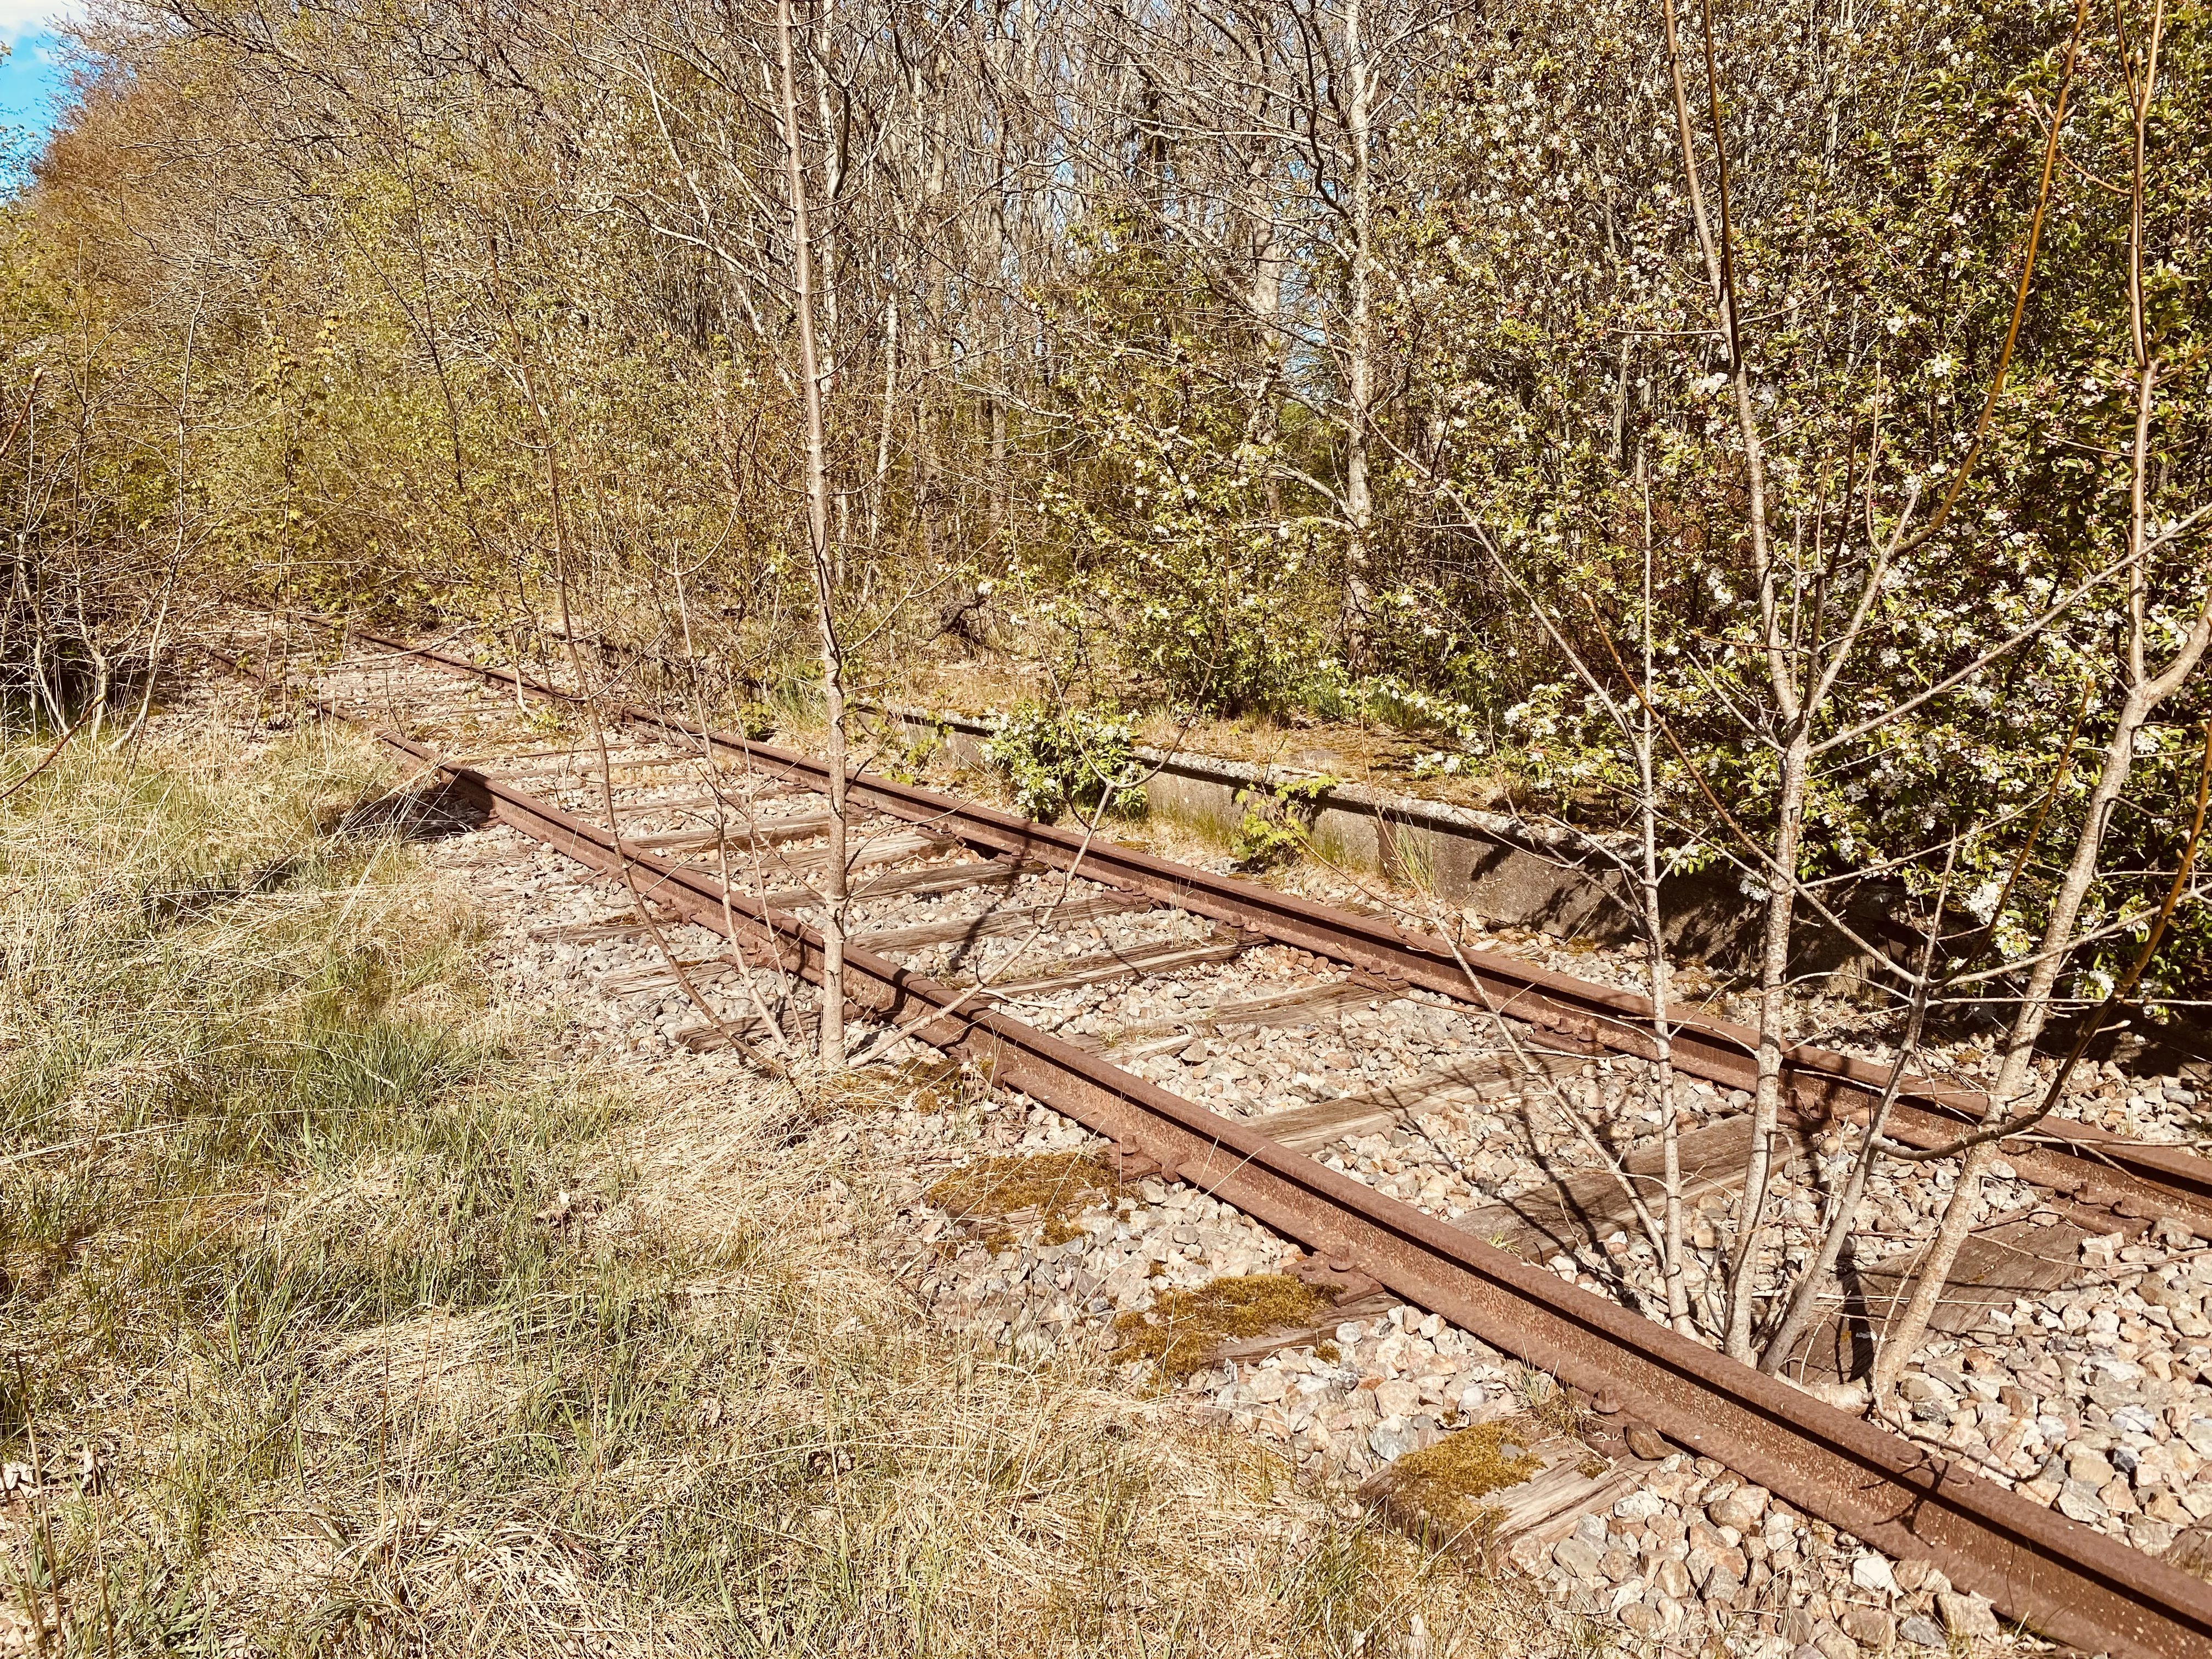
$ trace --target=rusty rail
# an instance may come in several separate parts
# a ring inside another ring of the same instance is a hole
[[[848,785],[852,797],[890,816],[949,830],[977,848],[1066,869],[1080,855],[1088,877],[1379,975],[1521,1019],[1565,1037],[1646,1060],[1655,1054],[1648,998],[1575,979],[1498,953],[1465,952],[1466,971],[1443,939],[1244,880],[1205,872],[1094,837],[1086,849],[1082,836],[915,786],[859,775]],[[2094,1126],[2048,1118],[2029,1134],[2007,1140],[2002,1149],[2022,1178],[2132,1217],[2180,1215],[2212,1231],[2212,1163],[2179,1148],[2143,1145]],[[1886,1067],[1802,1043],[1782,1054],[1784,1093],[1799,1127],[1816,1127],[1838,1114],[1862,1115],[1884,1090]],[[1758,1032],[1726,1020],[1676,1015],[1670,1021],[1674,1067],[1728,1089],[1756,1085]],[[1988,1112],[1986,1096],[1907,1077],[1886,1127],[1894,1139],[1924,1149],[1945,1146]],[[623,719],[715,747],[787,779],[827,789],[827,767],[814,758],[629,705],[619,706]],[[480,678],[514,685],[514,672],[356,629],[352,636]],[[523,678],[526,692],[569,702],[572,695]]]
[[[913,1022],[931,1045],[989,1067],[997,1078],[1297,1241],[1336,1272],[1357,1271],[1587,1394],[1608,1393],[1669,1440],[1722,1462],[1796,1507],[1894,1555],[1929,1558],[1957,1585],[1988,1595],[2001,1613],[2063,1644],[2132,1659],[2183,1659],[2212,1651],[2212,1585],[2020,1498],[1960,1463],[1934,1455],[1514,1257],[1067,1043],[865,951],[845,954],[851,996],[881,1018]],[[426,765],[439,766],[504,822],[604,872],[619,875],[626,862],[642,891],[757,957],[771,952],[818,981],[823,940],[806,926],[467,766],[444,767],[425,745],[389,732],[382,739]],[[1121,884],[1324,953],[1448,991],[1430,942],[1352,916],[1094,842],[1089,857],[1120,872]],[[910,818],[945,821],[973,843],[1006,855],[1073,861],[1060,833],[899,785],[865,784],[870,803]],[[1591,1018],[1627,1038],[1636,999],[1515,964],[1487,968],[1524,1009]],[[798,757],[636,711],[637,718],[736,751],[768,770],[805,780],[821,769]],[[513,678],[441,653],[418,653],[474,674]],[[1838,1087],[1865,1086],[1844,1061]]]

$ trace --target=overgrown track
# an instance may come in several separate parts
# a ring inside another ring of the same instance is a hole
[[[898,1024],[1112,1139],[1127,1168],[1169,1171],[1304,1244],[1316,1279],[1371,1279],[1702,1455],[1711,1456],[1799,1508],[1893,1554],[1930,1558],[1948,1577],[2051,1638],[2088,1650],[2175,1658],[2212,1651],[2212,1589],[2139,1551],[2021,1498],[1989,1480],[1568,1283],[1412,1205],[1386,1197],[1237,1118],[1215,1113],[1065,1039],[868,949],[847,950],[848,994],[865,1018]],[[855,804],[960,843],[1000,863],[1033,860],[1226,926],[1529,1024],[1566,1043],[1640,1058],[1652,1050],[1643,1000],[1492,955],[1456,956],[1445,941],[1053,828],[912,787],[860,777],[850,785]],[[410,738],[387,730],[383,740],[451,779],[501,821],[617,878],[732,943],[748,961],[780,963],[819,982],[821,933],[786,909]],[[2184,1152],[2137,1145],[2071,1123],[2046,1126],[2033,1145],[2006,1149],[2024,1178],[2125,1214],[2212,1218],[2212,1166]],[[811,758],[632,707],[617,717],[692,753],[810,788],[826,787],[826,770]],[[1885,1079],[1868,1063],[1802,1047],[1786,1056],[1789,1098],[1802,1125],[1863,1112]],[[1754,1034],[1717,1021],[1677,1025],[1675,1066],[1731,1089],[1751,1081]],[[1939,1145],[1984,1109],[1978,1097],[1914,1082],[1890,1121],[1899,1139]],[[356,632],[353,639],[545,699],[567,695],[447,653]]]

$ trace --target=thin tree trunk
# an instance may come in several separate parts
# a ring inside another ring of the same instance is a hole
[[[1741,1361],[1752,1361],[1752,1322],[1759,1277],[1759,1241],[1772,1168],[1772,1148],[1780,1104],[1783,1041],[1787,1017],[1787,981],[1809,741],[1801,726],[1785,748],[1761,947],[1761,986],[1753,1133],[1728,1292],[1727,1352]]]
[[[599,779],[611,846],[635,915],[686,999],[725,1039],[730,1035],[720,1015],[693,982],[641,894],[629,854],[623,848],[619,810],[612,786],[611,760],[596,690],[586,678],[568,596],[572,557],[564,489],[555,445],[555,427],[536,391],[535,380],[526,363],[520,371],[524,389],[544,438],[549,518],[553,533],[556,586],[563,642],[575,690],[586,708],[599,769]],[[395,729],[402,726],[394,708],[392,716]],[[387,670],[387,702],[389,706],[391,678]]]
[[[1759,1360],[1759,1369],[1770,1375],[1778,1374],[1819,1310],[1820,1298],[1832,1281],[1844,1246],[1855,1227],[1856,1212],[1875,1160],[1883,1129],[1901,1085],[1910,1057],[1917,1050],[1932,994],[1932,975],[1941,940],[1944,897],[1948,895],[1950,870],[1948,864],[1923,950],[1918,979],[1914,986],[1906,1030],[1895,1054],[1882,1096],[1869,1113],[1857,1154],[1842,1192],[1837,1195],[1820,1249],[1801,1278],[1782,1322],[1768,1341]]]
[[[813,263],[795,84],[792,0],[778,0],[777,20],[786,173],[791,213],[793,276],[806,431],[807,522],[823,678],[830,802],[829,846],[823,877],[823,955],[819,1054],[824,1070],[840,1070],[844,1063],[844,933],[848,901],[846,720],[842,646],[836,623],[821,364],[815,333]]]
[[[2150,552],[2151,428],[2161,364],[2153,354],[2144,289],[2145,201],[2148,118],[2158,80],[2165,6],[2158,0],[2142,48],[2142,73],[2128,77],[2133,125],[2128,292],[2136,384],[2129,526],[2129,620],[2123,669],[2128,688],[2065,874],[2057,885],[2037,958],[2025,985],[1990,1108],[1992,1119],[2002,1121],[2033,1086],[2033,1050],[2045,1025],[2080,913],[2098,874],[2105,833],[2130,775],[2140,732],[2160,704],[2183,686],[2212,643],[2212,597],[2209,597],[2167,664],[2154,673],[2148,660],[2147,563]],[[1984,1174],[2000,1153],[1993,1138],[1972,1146],[1902,1314],[1886,1336],[1875,1364],[1873,1401],[1883,1410],[1908,1358],[1917,1352],[1978,1209]]]
[[[1347,598],[1354,612],[1364,615],[1368,607],[1372,519],[1370,440],[1374,386],[1371,326],[1373,272],[1373,208],[1371,87],[1364,30],[1363,0],[1346,0],[1344,29],[1345,60],[1348,80],[1347,136],[1351,153],[1352,239],[1346,353],[1346,503],[1352,526]]]
[[[2155,703],[2140,682],[2124,705],[2064,876],[2053,896],[2050,915],[2008,1039],[2000,1075],[1990,1097],[1991,1119],[2001,1121],[2033,1086],[2033,1052],[2044,1029],[2080,911],[2096,878],[2105,830],[2131,772],[2137,736]],[[1989,1139],[1968,1149],[1933,1243],[1923,1257],[1902,1313],[1892,1321],[1875,1359],[1871,1387],[1875,1407],[1882,1409],[1910,1358],[1917,1352],[1978,1208],[1983,1175],[1999,1156],[1999,1142]]]
[[[146,681],[137,710],[129,726],[113,740],[116,747],[135,737],[143,728],[155,692],[163,631],[184,557],[188,535],[187,499],[190,487],[189,450],[189,404],[193,356],[199,313],[197,307],[187,325],[184,343],[176,418],[176,521],[174,542],[158,610],[153,622],[147,654]]]
[[[1761,995],[1754,1127],[1727,1294],[1725,1351],[1741,1361],[1752,1359],[1751,1328],[1759,1276],[1759,1243],[1771,1164],[1771,1146],[1779,1106],[1782,1034],[1805,787],[1810,753],[1810,719],[1792,683],[1768,545],[1763,451],[1739,329],[1733,269],[1727,152],[1721,126],[1710,18],[1706,15],[1704,44],[1717,188],[1718,234],[1709,211],[1696,150],[1674,0],[1665,0],[1663,11],[1677,131],[1692,218],[1712,290],[1717,331],[1727,352],[1746,465],[1748,534],[1760,592],[1765,647],[1778,708],[1790,735],[1784,748],[1773,848],[1765,860],[1770,885],[1761,943]]]
[[[1008,456],[1008,416],[1006,395],[1003,384],[993,389],[989,397],[988,507],[992,545],[1002,548],[1006,531],[1008,500],[1006,473]],[[1002,381],[1009,375],[1012,356],[1002,319],[997,372]]]
[[[886,495],[899,364],[899,307],[896,297],[887,301],[884,309],[885,347],[883,403],[878,436],[872,486],[870,496],[870,538],[872,545],[879,544],[887,510]]]
[[[1638,773],[1641,867],[1638,885],[1650,976],[1654,1040],[1653,1085],[1662,1121],[1662,1242],[1661,1263],[1669,1323],[1683,1334],[1693,1334],[1683,1272],[1681,1176],[1675,1091],[1671,1061],[1670,975],[1661,888],[1658,852],[1657,786],[1654,760],[1654,636],[1653,550],[1649,486],[1639,452],[1637,468],[1644,497],[1642,672],[1641,720],[1634,736]]]

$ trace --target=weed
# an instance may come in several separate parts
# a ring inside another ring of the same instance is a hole
[[[1103,806],[1111,811],[1131,816],[1143,810],[1144,791],[1137,781],[1129,723],[1119,717],[1081,709],[1051,708],[1033,701],[1023,702],[994,721],[993,735],[983,744],[984,758],[1008,781],[1019,810],[1032,817],[1050,823],[1072,806]]]
[[[910,738],[903,723],[888,720],[871,727],[870,734],[876,757],[872,764],[892,781],[910,785],[922,781],[932,762],[945,749],[949,730],[942,725],[932,726]]]
[[[1234,799],[1243,805],[1243,814],[1231,836],[1231,850],[1239,866],[1250,872],[1268,870],[1303,852],[1309,844],[1315,811],[1320,797],[1340,781],[1323,776],[1279,783],[1264,795],[1250,788],[1240,789]]]

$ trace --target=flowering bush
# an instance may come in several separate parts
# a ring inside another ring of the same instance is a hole
[[[1082,709],[1055,708],[1029,700],[995,719],[982,749],[987,763],[1009,781],[1020,810],[1032,817],[1050,823],[1072,806],[1097,807],[1126,813],[1142,811],[1145,792],[1135,778],[1130,726],[1124,720]]]
[[[1437,501],[1448,533],[1415,588],[1422,626],[1463,643],[1418,675],[1499,707],[1508,758],[1559,803],[1626,799],[1634,779],[1617,712],[1634,716],[1647,633],[1664,818],[1713,849],[1735,842],[1715,799],[1753,836],[1770,833],[1790,714],[1766,649],[1771,617],[1791,697],[1809,698],[1823,642],[1843,636],[1882,547],[1900,550],[1869,590],[1856,647],[1811,716],[1803,871],[1821,877],[1886,866],[1924,893],[1954,851],[1954,884],[1987,912],[1977,951],[2016,953],[2038,931],[2119,705],[2113,650],[2140,602],[2154,654],[2169,651],[2205,599],[2212,461],[2212,183],[2197,134],[2212,114],[2212,9],[2196,3],[2169,12],[2160,99],[2152,111],[2142,315],[2161,374],[2147,425],[2149,548],[2133,585],[2122,579],[2137,472],[2127,196],[2085,182],[2129,176],[2131,117],[2110,39],[2092,39],[2070,88],[2062,174],[2016,339],[2011,325],[2075,8],[2050,0],[2002,11],[1889,3],[1803,21],[1754,8],[1714,15],[1721,126],[1729,145],[1729,267],[1765,499],[1765,568],[1750,536],[1747,423],[1715,318],[1711,269],[1693,231],[1660,9],[1623,0],[1565,10],[1517,4],[1497,16],[1395,143],[1406,171],[1393,254],[1397,338],[1420,371],[1413,397],[1437,442],[1397,482]],[[2086,927],[2155,905],[2181,847],[2209,697],[2200,676],[2140,744],[2126,809],[2112,817],[2106,867]],[[2170,995],[2212,961],[2212,917],[2185,909],[2152,981]],[[1718,188],[1699,50],[1692,40],[1693,140],[1709,198]],[[2122,930],[2078,958],[2087,992],[2136,948]]]
[[[1341,592],[1339,530],[1286,454],[1285,435],[1256,412],[1241,387],[1269,373],[1248,338],[1205,327],[1202,295],[1152,241],[1120,235],[1111,219],[1092,232],[1098,248],[1086,283],[1068,301],[1086,327],[1060,386],[1079,443],[1041,491],[1039,509],[1063,536],[1064,564],[1024,572],[1040,601],[1027,614],[1057,633],[1079,672],[1115,667],[1142,696],[1210,713],[1286,708],[1325,691],[1327,644]]]

